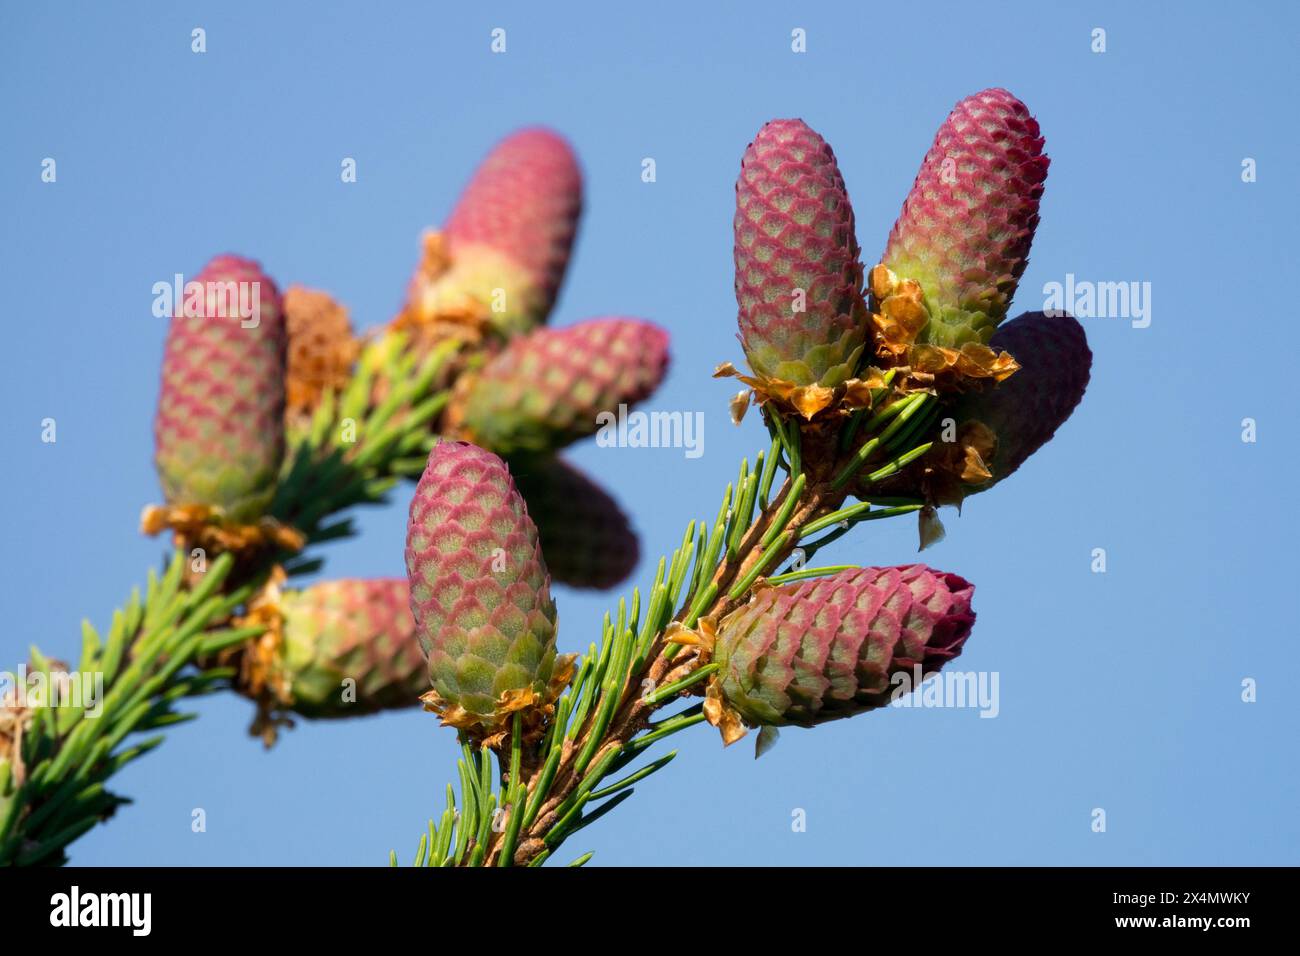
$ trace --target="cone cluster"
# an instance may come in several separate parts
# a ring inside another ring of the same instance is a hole
[[[958,102],[939,129],[889,236],[881,262],[864,277],[848,194],[831,147],[801,120],[776,120],[765,125],[745,152],[736,186],[735,249],[738,327],[752,376],[742,375],[724,363],[717,374],[740,377],[770,417],[820,422],[830,430],[846,415],[920,390],[938,396],[942,405],[929,432],[915,435],[916,446],[933,437],[931,450],[893,476],[870,481],[865,470],[853,483],[858,497],[918,497],[930,504],[954,503],[1007,477],[1053,435],[1077,405],[1087,384],[1091,357],[1082,328],[1071,317],[1028,313],[999,331],[1028,262],[1049,163],[1039,125],[1022,102],[1005,89],[984,90]],[[750,396],[743,392],[733,400],[733,415],[742,414]],[[798,309],[791,290],[816,290]],[[862,448],[875,436],[861,435],[855,445]]]
[[[644,400],[659,386],[669,366],[666,331],[644,320],[615,317],[590,319],[561,329],[545,328],[569,262],[582,204],[582,176],[573,150],[560,135],[540,127],[513,133],[492,150],[476,170],[440,231],[425,234],[425,255],[412,280],[406,304],[391,329],[403,333],[403,347],[422,354],[450,338],[460,345],[440,384],[454,387],[452,400],[434,426],[442,436],[470,441],[507,459],[519,474],[536,476],[525,492],[542,496],[574,480],[553,457],[562,448],[598,431],[600,413]],[[579,587],[609,587],[623,580],[635,562],[635,537],[611,496],[588,479],[582,478],[590,506],[558,508],[554,498],[538,514],[543,537],[565,542],[553,569],[556,580]],[[615,545],[621,549],[631,538],[633,557],[606,561]],[[376,395],[381,401],[387,388],[380,375]]]
[[[430,233],[402,313],[378,340],[416,355],[452,335],[463,348],[449,366],[449,399],[430,426],[439,433],[411,498],[405,550],[406,579],[330,581],[282,593],[275,573],[241,621],[268,625],[240,654],[245,693],[308,717],[339,717],[423,703],[472,741],[498,746],[520,720],[528,742],[537,742],[573,672],[571,658],[559,656],[552,577],[580,587],[607,588],[630,573],[638,559],[637,539],[615,500],[556,453],[598,429],[602,416],[648,398],[667,375],[668,335],[649,321],[607,316],[556,329],[546,326],[567,268],[582,203],[582,177],[571,147],[554,132],[530,128],[502,141],[476,171],[440,232]],[[775,521],[834,520],[848,491],[948,503],[1006,478],[1055,433],[1084,395],[1092,359],[1081,326],[1070,317],[1030,313],[1003,323],[1030,251],[1048,164],[1037,122],[1012,94],[995,88],[959,102],[940,129],[876,266],[864,270],[849,193],[832,147],[801,119],[764,124],[742,157],[733,226],[738,333],[752,375],[742,376],[778,438],[791,489],[761,546],[764,561],[795,539]],[[973,626],[972,584],[923,565],[858,568],[776,585],[762,579],[779,565],[751,563],[741,584],[704,599],[672,627],[697,660],[718,665],[679,688],[706,695],[705,714],[732,740],[738,727],[812,726],[882,707],[897,695],[898,678],[931,675],[960,654]],[[284,462],[286,420],[299,425],[351,380],[358,350],[345,308],[324,293],[295,286],[283,297],[254,261],[221,255],[195,278],[209,289],[195,315],[182,308],[169,325],[156,427],[157,463],[169,508],[196,521],[263,522]],[[898,460],[868,487],[839,466],[884,431],[858,436],[839,428],[858,412],[890,421],[879,406],[906,396],[940,401],[900,437],[917,447],[949,417],[959,437]],[[347,402],[382,404],[400,370],[362,381]],[[227,287],[258,289],[256,316],[222,311],[217,300]],[[758,532],[741,523],[726,543],[729,554]],[[377,419],[400,421],[399,393]],[[719,533],[699,539],[717,556]],[[741,474],[750,504],[757,479]]]
[[[852,207],[833,152],[820,136],[799,119],[767,123],[744,154],[736,187],[735,253],[739,332],[752,376],[739,375],[760,402],[795,410],[808,420],[829,407],[832,414],[867,405],[886,368],[902,370],[896,387],[960,391],[973,381],[1002,381],[1016,370],[1010,358],[986,347],[1026,267],[1048,164],[1038,126],[1022,102],[1003,89],[989,89],[960,101],[941,127],[890,234],[882,262],[870,271],[869,288],[865,288]],[[720,374],[737,374],[723,365]]]

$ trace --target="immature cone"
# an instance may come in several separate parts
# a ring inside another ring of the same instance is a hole
[[[327,391],[340,391],[348,382],[359,347],[351,332],[348,311],[327,293],[293,285],[284,293],[283,304],[287,336],[286,397],[289,412],[294,415],[310,415]]]
[[[991,346],[1011,353],[1022,368],[1002,383],[965,394],[945,417],[954,420],[956,442],[936,442],[931,452],[897,475],[873,485],[858,488],[860,498],[875,495],[929,498],[937,503],[959,503],[964,496],[989,489],[1016,471],[1030,456],[1051,439],[1081,401],[1089,381],[1092,357],[1082,325],[1071,316],[1030,312],[1002,325],[991,338]]]
[[[464,442],[443,441],[434,447],[411,503],[407,534],[406,561],[417,633],[426,653],[436,698],[432,703],[447,723],[483,736],[506,728],[512,712],[550,703],[556,659],[556,609],[550,594],[550,580],[535,527],[503,461],[485,450]]]
[[[278,607],[283,617],[283,642],[275,670],[288,694],[287,707],[304,716],[318,718],[345,717],[420,704],[420,697],[428,688],[427,668],[411,614],[408,582],[404,579],[347,579],[316,584],[303,590],[284,592]]]
[[[774,120],[764,126],[745,152],[737,184],[734,229],[735,286],[741,342],[752,370],[759,376],[803,386],[834,386],[854,376],[865,340],[866,312],[862,296],[863,274],[849,196],[830,146],[801,120]]]
[[[1038,126],[1025,105],[1005,89],[988,89],[960,101],[940,128],[892,230],[882,262],[901,278],[919,281],[930,313],[928,325],[920,334],[917,341],[956,349],[968,342],[987,343],[995,327],[1001,322],[1027,263],[1049,162]]]
[[[519,463],[513,472],[518,488],[528,504],[529,513],[536,523],[543,552],[554,581],[578,588],[608,589],[622,582],[635,568],[639,555],[639,541],[618,504],[608,493],[575,467],[559,459],[535,459]]]
[[[913,677],[935,672],[960,653],[976,618],[970,607],[974,586],[957,576],[916,565],[893,568],[866,568],[843,571],[829,577],[758,590],[751,601],[720,622],[713,655],[722,665],[714,685],[724,702],[752,726],[814,725],[887,705],[896,686],[890,679],[900,671]]]
[[[201,303],[178,302],[168,330],[163,360],[161,389],[155,424],[156,464],[168,506],[214,506],[233,522],[251,521],[263,514],[273,496],[284,450],[285,332],[278,289],[255,261],[224,254],[213,259],[192,281],[204,284],[205,294]]]
[[[1071,316],[1028,312],[999,328],[993,339],[996,346],[1011,353],[1021,363],[1021,370],[999,386],[967,396],[958,408],[959,421],[979,421],[989,427],[997,438],[997,449],[988,464],[993,477],[980,490],[989,487],[1013,473],[1028,457],[1049,441],[1081,401],[1089,382],[1092,357],[1082,325]]]
[[[618,417],[620,405],[630,405],[649,396],[662,381],[669,363],[667,332],[648,322],[625,318],[592,319],[563,329],[540,329],[512,341],[472,379],[466,377],[447,415],[447,426],[468,439],[501,455],[534,454],[556,449],[598,431],[602,412]]]
[[[552,308],[567,265],[581,207],[582,179],[576,157],[565,139],[544,127],[520,130],[499,143],[480,165],[445,224],[443,231],[426,239],[425,259],[412,281],[407,308],[417,318],[428,320],[449,315],[483,320],[507,336],[525,331],[544,321]]]

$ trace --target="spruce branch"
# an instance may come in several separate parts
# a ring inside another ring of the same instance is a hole
[[[876,508],[869,502],[843,507],[847,492],[835,477],[861,467],[921,454],[925,445],[907,446],[900,433],[909,409],[922,408],[929,397],[908,395],[889,404],[870,421],[846,424],[868,437],[869,453],[841,451],[841,432],[801,426],[772,414],[773,447],[757,455],[753,473],[744,459],[737,482],[727,485],[713,523],[689,521],[678,549],[659,560],[647,602],[638,588],[605,617],[599,644],[593,643],[577,663],[573,682],[555,703],[554,718],[531,758],[516,721],[512,732],[499,747],[466,748],[461,767],[459,799],[450,784],[441,823],[430,820],[416,856],[416,865],[541,865],[564,841],[632,796],[634,785],[670,763],[675,750],[609,783],[656,742],[706,720],[705,704],[693,705],[655,721],[654,714],[702,691],[703,682],[718,670],[694,628],[710,626],[749,598],[774,568],[791,555],[801,538],[837,525],[842,532],[864,521],[911,514],[922,506],[917,502]],[[786,476],[770,502],[762,492],[776,477],[767,467],[783,450]],[[839,571],[841,567],[795,571],[765,580],[776,584]],[[486,769],[495,758],[500,788],[493,792]],[[488,807],[502,809],[494,822],[483,819]],[[803,472],[790,469],[791,461],[805,466]]]
[[[186,549],[178,549],[161,575],[150,570],[144,595],[137,589],[115,614],[104,640],[89,622],[83,622],[81,655],[73,671],[32,650],[32,670],[46,689],[72,675],[103,681],[100,714],[47,698],[19,706],[15,692],[0,708],[0,865],[60,864],[66,862],[66,847],[129,801],[107,789],[113,775],[163,742],[161,733],[133,744],[127,738],[176,725],[196,715],[176,709],[183,700],[230,688],[238,677],[244,650],[266,630],[257,621],[242,625],[239,617],[282,562],[288,574],[306,574],[321,562],[278,549],[238,561],[232,552],[222,553],[198,571]],[[351,535],[351,522],[334,516],[357,505],[382,504],[401,474],[409,472],[437,438],[428,425],[447,401],[447,391],[434,388],[438,376],[458,347],[449,342],[420,357],[399,348],[371,345],[358,362],[355,373],[342,394],[328,392],[306,429],[299,431],[276,488],[270,514],[304,533],[308,545]],[[387,382],[388,395],[378,404],[371,399],[379,375]]]
[[[865,522],[918,512],[922,546],[943,535],[934,508],[993,485],[1050,436],[1081,397],[1091,357],[1073,319],[1054,328],[1025,316],[1005,327],[1012,352],[998,351],[996,332],[1026,261],[1047,166],[1036,121],[1006,90],[986,90],[960,102],[938,135],[866,290],[851,202],[830,144],[799,119],[766,123],[745,152],[736,188],[735,251],[738,324],[750,374],[723,362],[714,376],[739,378],[748,388],[730,402],[737,422],[753,400],[762,407],[772,443],[751,469],[745,459],[714,520],[688,523],[680,548],[659,562],[643,625],[640,592],[620,605],[577,668],[577,678],[558,702],[537,762],[513,760],[508,774],[510,825],[468,860],[540,866],[566,838],[628,799],[635,784],[667,763],[666,757],[605,785],[654,741],[707,719],[732,743],[747,724],[761,726],[759,753],[783,723],[817,723],[884,705],[890,672],[933,672],[959,653],[974,620],[969,581],[918,565],[901,568],[805,567],[809,557]],[[980,186],[972,203],[963,189],[939,188],[935,156],[947,162],[961,155],[963,174]],[[938,447],[930,437],[945,400],[965,421],[951,448]],[[1045,360],[1024,389],[997,387],[1019,370],[1023,352]],[[683,696],[697,694],[707,678],[704,703],[652,724],[652,714]],[[816,295],[806,299],[791,277],[817,277]],[[519,772],[535,766],[521,802]],[[922,606],[905,630],[897,615]],[[795,655],[825,666],[790,667]],[[799,559],[773,574],[798,546]],[[773,496],[776,467],[787,475]]]
[[[1028,315],[998,329],[1028,253],[1047,164],[1035,121],[1009,92],[989,89],[960,103],[929,155],[958,151],[980,202],[951,204],[925,165],[879,265],[864,273],[850,200],[829,144],[800,120],[767,123],[746,151],[736,189],[735,250],[738,322],[750,375],[719,365],[749,387],[730,401],[735,420],[758,404],[771,440],[724,490],[715,517],[689,521],[678,548],[659,560],[651,586],[619,601],[582,657],[557,656],[552,581],[608,587],[635,564],[636,548],[617,505],[553,454],[594,429],[599,413],[648,396],[667,370],[667,333],[643,321],[606,317],[563,329],[542,328],[566,264],[582,196],[577,163],[564,140],[540,129],[511,136],[478,173],[440,234],[430,232],[402,314],[359,350],[342,308],[321,292],[285,296],[289,324],[325,323],[288,356],[275,285],[252,260],[219,255],[200,276],[270,286],[264,324],[206,324],[179,312],[170,326],[155,436],[166,505],[146,510],[145,527],[176,530],[177,553],[115,614],[105,639],[87,622],[77,672],[102,675],[107,694],[95,705],[9,702],[0,710],[0,863],[63,862],[67,845],[128,801],[107,789],[113,775],[163,740],[136,737],[189,719],[179,701],[227,687],[254,698],[270,729],[295,702],[284,673],[292,601],[325,646],[340,646],[333,628],[278,591],[281,580],[317,571],[323,562],[302,547],[352,536],[350,507],[381,503],[400,479],[421,475],[407,533],[408,582],[397,582],[421,638],[434,687],[420,699],[459,732],[460,753],[442,812],[419,835],[416,866],[541,866],[572,836],[617,808],[677,753],[640,761],[656,743],[707,720],[731,743],[755,726],[761,755],[783,724],[811,725],[884,705],[890,674],[934,672],[959,653],[974,620],[968,581],[927,568],[807,567],[809,557],[864,523],[919,512],[922,545],[943,535],[934,510],[1003,480],[1067,418],[1086,385],[1091,356],[1074,320]],[[547,567],[543,543],[556,554],[580,511],[595,559]],[[73,675],[33,648],[30,667],[48,688]],[[957,440],[932,441],[941,408],[954,413]],[[791,277],[819,277],[815,289],[791,289]],[[984,147],[960,139],[970,130],[989,132]],[[959,217],[1000,228],[953,229]],[[314,674],[318,689],[334,679],[327,667]],[[239,389],[221,379],[228,356]],[[522,497],[509,468],[533,487]]]
[[[28,709],[9,704],[7,718],[17,726],[10,757],[0,762],[4,768],[0,792],[0,863],[21,865],[66,862],[65,847],[128,801],[105,788],[112,775],[162,742],[159,735],[132,746],[121,746],[128,736],[173,725],[194,716],[175,709],[180,700],[210,693],[232,674],[228,668],[193,669],[200,654],[218,652],[256,635],[258,629],[229,627],[230,616],[253,592],[249,585],[222,592],[235,564],[230,554],[217,557],[198,586],[185,588],[182,579],[188,557],[178,550],[161,579],[151,572],[144,598],[135,590],[124,607],[116,611],[105,642],[89,623],[83,624],[83,649],[74,673],[32,651],[32,660],[47,689],[58,675],[102,676],[105,695],[92,705],[55,708],[51,700],[38,700]]]

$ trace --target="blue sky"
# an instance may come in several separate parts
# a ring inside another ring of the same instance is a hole
[[[54,656],[75,654],[83,615],[101,626],[163,549],[136,532],[140,506],[159,499],[150,439],[164,327],[151,313],[151,286],[227,250],[257,257],[277,280],[331,290],[365,327],[392,317],[418,254],[419,230],[442,219],[481,154],[516,126],[545,122],[573,140],[586,171],[587,209],[555,325],[606,313],[650,317],[672,332],[674,370],[648,407],[706,413],[704,455],[688,460],[681,450],[576,447],[570,456],[624,502],[643,538],[642,584],[690,518],[714,513],[722,489],[764,436],[755,418],[734,429],[725,414],[732,386],[708,377],[718,360],[737,360],[730,229],[739,156],[764,120],[798,115],[832,143],[852,195],[865,257],[877,256],[936,127],[959,98],[991,85],[1012,89],[1039,118],[1052,160],[1034,253],[1013,311],[1042,308],[1044,284],[1076,279],[1151,283],[1149,328],[1119,317],[1084,320],[1096,361],[1088,396],[1059,436],[1004,485],[971,501],[924,560],[975,581],[978,622],[958,667],[1000,674],[1000,716],[985,720],[973,710],[889,710],[807,731],[789,731],[762,761],[705,728],[676,737],[679,759],[564,850],[596,850],[595,864],[1292,864],[1300,862],[1294,561],[1297,430],[1289,349],[1267,338],[1291,326],[1277,311],[1296,284],[1296,6],[1285,3],[1206,4],[926,4],[918,19],[848,3],[602,5],[563,14],[538,4],[267,5],[250,3],[6,5],[0,13],[0,236],[9,360],[0,382],[0,499],[6,503],[0,562],[7,609],[0,663],[17,664],[33,641]],[[454,768],[452,736],[419,711],[295,729],[269,754],[245,734],[250,705],[224,695],[116,782],[136,803],[72,847],[75,864],[378,864],[392,847],[408,859]],[[360,518],[362,537],[327,550],[330,577],[401,573],[406,491]],[[826,557],[868,565],[915,561],[915,525],[902,520],[866,525]],[[562,650],[585,648],[616,597],[559,590]],[[489,53],[492,28],[507,30],[507,53]],[[358,182],[340,183],[342,158],[357,159]],[[190,52],[192,28],[207,30],[207,53]],[[45,417],[58,420],[58,443],[40,442]],[[790,52],[793,28],[807,30],[807,53]],[[57,183],[41,183],[43,158],[57,160]],[[207,811],[207,833],[190,832],[193,808]],[[657,182],[641,182],[642,158],[656,159]],[[1093,548],[1106,549],[1107,573],[1091,572]],[[1257,421],[1257,442],[1242,442],[1242,419]],[[1106,833],[1092,832],[1093,808],[1106,810]],[[1242,182],[1243,159],[1256,160],[1257,182]],[[1244,679],[1257,681],[1257,702],[1241,701]],[[794,810],[806,811],[807,832],[791,832]],[[1106,52],[1091,52],[1096,27],[1106,30]]]

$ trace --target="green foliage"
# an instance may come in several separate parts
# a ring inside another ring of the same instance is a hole
[[[186,589],[181,583],[187,559],[180,551],[173,556],[162,578],[151,572],[143,598],[137,588],[124,606],[115,612],[105,641],[88,622],[83,624],[83,649],[75,671],[84,674],[102,674],[105,695],[91,706],[35,707],[21,744],[24,779],[20,782],[11,771],[0,802],[0,864],[64,863],[64,847],[129,801],[105,787],[115,773],[162,742],[161,734],[126,746],[125,738],[183,722],[194,715],[176,710],[177,702],[219,689],[229,670],[192,666],[258,633],[258,629],[219,626],[252,592],[249,585],[219,594],[234,565],[228,554],[217,558],[196,587]],[[49,680],[53,665],[33,648],[32,663]]]

